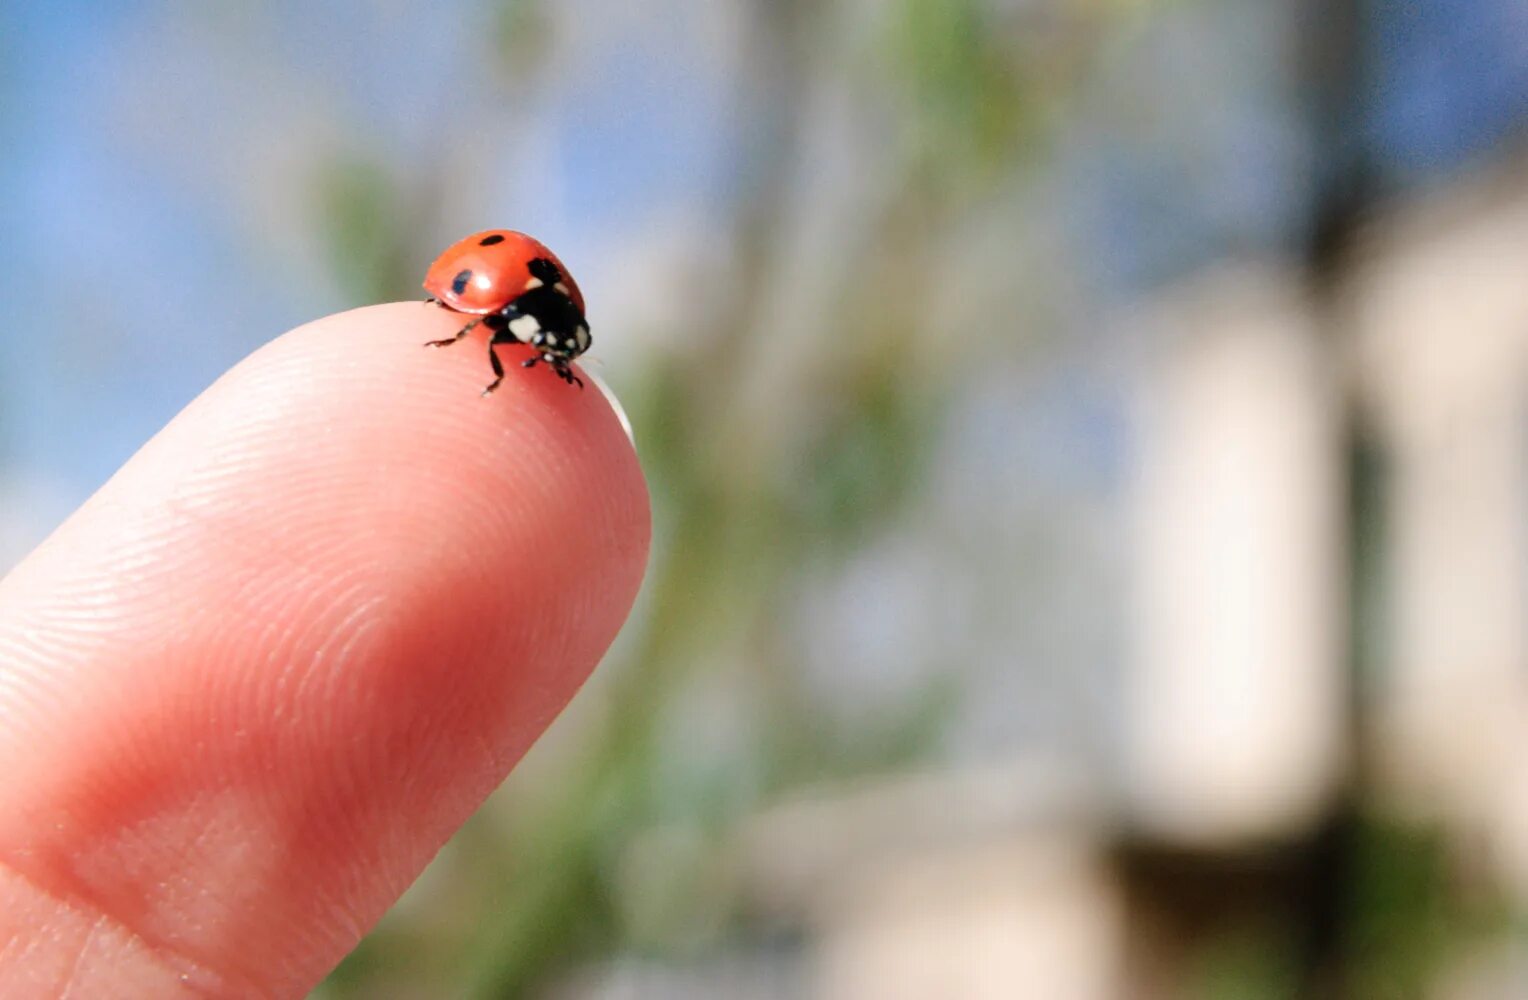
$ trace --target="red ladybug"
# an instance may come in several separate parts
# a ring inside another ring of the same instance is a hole
[[[495,377],[482,394],[492,393],[504,379],[504,369],[494,345],[520,342],[532,346],[537,353],[521,363],[524,368],[544,363],[566,382],[583,388],[582,380],[569,369],[570,362],[589,348],[591,340],[580,290],[557,257],[542,243],[522,233],[510,230],[488,230],[465,238],[445,250],[430,267],[422,285],[432,296],[427,301],[474,317],[451,338],[429,342],[427,346],[438,347],[455,343],[480,323],[493,332],[487,349]]]

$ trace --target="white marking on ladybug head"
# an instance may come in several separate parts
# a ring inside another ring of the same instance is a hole
[[[528,279],[524,287],[526,291],[542,287],[543,281],[539,278],[534,276]]]
[[[568,287],[564,282],[559,281],[553,285],[553,289],[560,294],[564,296],[571,297]]]
[[[534,315],[524,314],[508,322],[507,328],[517,339],[523,342],[528,342],[535,338],[541,331],[540,323]]]

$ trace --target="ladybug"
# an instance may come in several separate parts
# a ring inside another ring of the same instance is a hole
[[[432,295],[426,301],[473,317],[451,338],[428,342],[427,346],[440,347],[456,343],[480,323],[493,332],[487,348],[495,379],[482,391],[485,396],[493,392],[504,379],[504,368],[494,348],[501,343],[528,343],[537,353],[521,363],[526,369],[543,363],[567,384],[583,387],[582,381],[571,369],[569,364],[592,344],[580,290],[558,258],[542,243],[523,233],[495,228],[469,236],[447,248],[429,268],[422,286]]]

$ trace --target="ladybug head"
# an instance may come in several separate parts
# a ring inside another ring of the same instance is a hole
[[[587,351],[592,341],[587,324],[581,319],[575,324],[562,330],[552,329],[543,326],[531,337],[531,344],[541,352],[568,360],[578,357]]]
[[[545,355],[569,361],[584,353],[591,343],[588,325],[581,309],[570,292],[566,279],[555,262],[547,258],[537,258],[529,262],[528,269],[532,279],[526,292],[512,303],[514,310],[532,321],[525,324],[523,339]],[[515,323],[511,323],[511,329],[518,333]]]
[[[532,260],[528,266],[529,272],[533,278],[548,286],[554,286],[563,281],[562,275],[556,264],[548,258],[540,257]],[[563,294],[567,294],[564,289]]]

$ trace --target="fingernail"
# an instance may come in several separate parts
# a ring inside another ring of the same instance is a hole
[[[613,391],[600,376],[587,368],[583,372],[584,376],[592,380],[612,406],[628,438],[635,445],[634,432],[628,416],[625,409]]]

